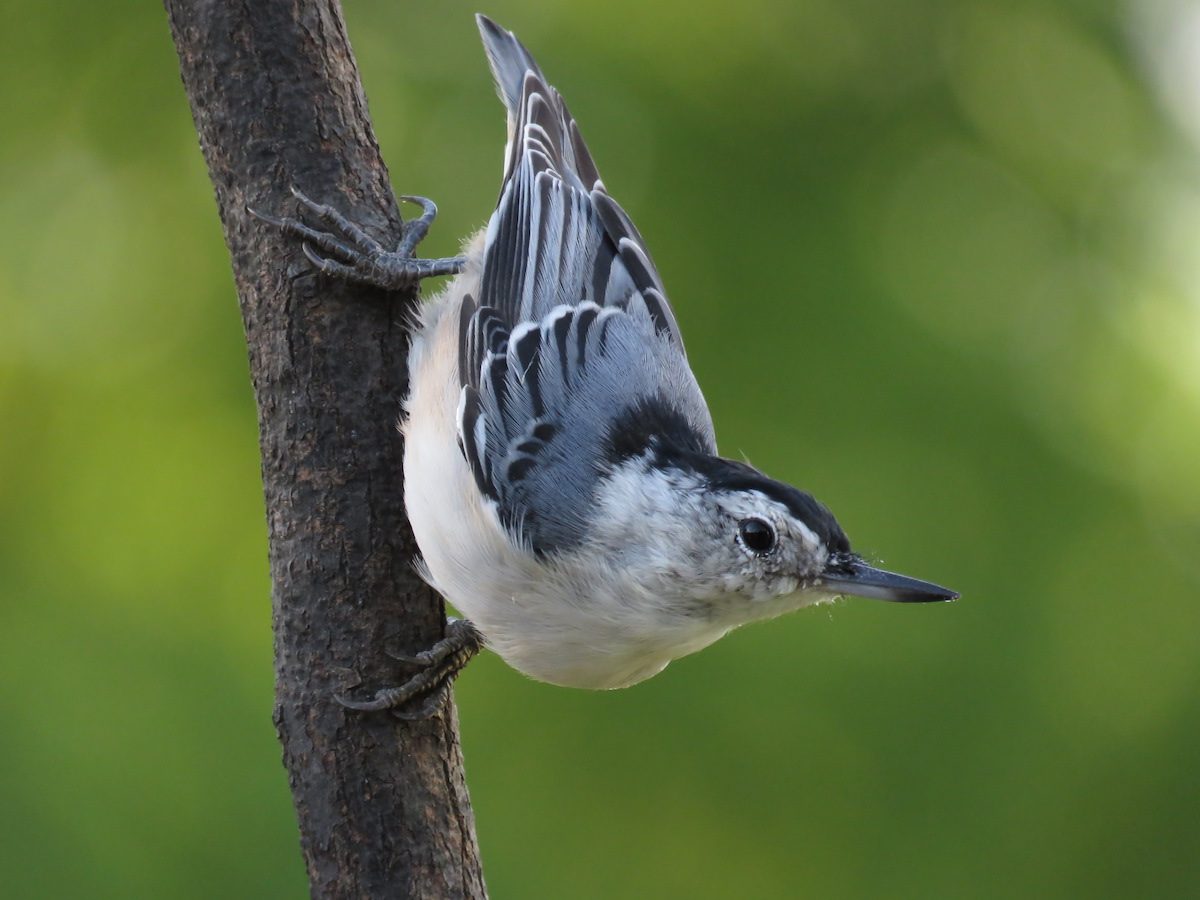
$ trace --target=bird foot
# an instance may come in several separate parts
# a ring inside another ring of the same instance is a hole
[[[332,207],[315,202],[293,186],[291,191],[301,206],[302,212],[326,226],[330,231],[317,230],[298,218],[269,216],[247,206],[249,214],[280,229],[284,234],[302,241],[302,250],[314,267],[323,274],[357,283],[393,291],[411,288],[424,278],[459,273],[465,265],[465,257],[423,259],[413,256],[417,246],[427,233],[437,213],[437,205],[427,198],[404,195],[397,199],[420,205],[424,211],[419,218],[404,223],[402,238],[395,251],[388,251],[358,226]]]
[[[408,666],[420,669],[401,685],[379,689],[371,699],[356,700],[340,695],[335,698],[342,706],[359,711],[389,711],[399,719],[416,720],[432,717],[440,711],[448,695],[451,684],[459,672],[484,646],[483,634],[469,621],[464,619],[449,619],[445,637],[428,649],[413,656],[389,655]]]

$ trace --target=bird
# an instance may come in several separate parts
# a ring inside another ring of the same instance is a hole
[[[498,94],[507,111],[507,139],[499,200],[485,228],[465,241],[461,256],[425,260],[414,255],[438,211],[427,197],[400,197],[423,208],[394,250],[386,249],[333,207],[318,203],[294,187],[300,217],[256,215],[298,240],[312,265],[327,276],[393,290],[409,289],[426,277],[453,275],[444,288],[414,309],[408,362],[410,383],[401,419],[405,508],[420,551],[419,571],[463,616],[448,620],[444,638],[412,657],[399,657],[413,674],[367,698],[338,697],[349,708],[415,718],[437,713],[457,673],[485,646],[533,680],[577,688],[614,689],[637,684],[742,625],[849,595],[901,602],[955,601],[956,591],[874,567],[855,551],[832,512],[812,495],[718,452],[713,419],[688,360],[676,315],[643,237],[606,187],[565,101],[515,34],[480,14],[476,19]]]

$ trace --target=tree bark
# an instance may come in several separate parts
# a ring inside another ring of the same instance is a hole
[[[383,648],[415,653],[443,635],[442,601],[416,577],[412,564],[417,551],[403,508],[402,439],[394,427],[406,387],[406,309],[414,298],[329,281],[313,274],[298,246],[247,214],[246,205],[274,215],[295,209],[289,185],[341,209],[384,243],[394,245],[401,221],[372,129],[338,0],[164,0],[188,98],[215,191],[240,301],[258,410],[273,596],[276,679],[275,720],[292,789],[312,894],[316,897],[485,897],[453,705],[433,719],[407,724],[385,714],[352,714],[333,700],[359,677],[371,688],[397,680]]]

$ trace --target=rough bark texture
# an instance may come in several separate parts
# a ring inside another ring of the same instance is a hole
[[[442,636],[441,600],[416,578],[411,564],[416,550],[403,509],[402,443],[394,425],[406,387],[404,311],[414,299],[336,283],[313,275],[298,246],[244,212],[247,204],[268,213],[293,212],[292,183],[320,202],[333,202],[385,243],[395,243],[400,223],[337,0],[164,0],[191,108],[216,194],[240,300],[258,409],[273,588],[277,689],[275,719],[295,802],[312,893],[318,897],[480,897],[485,896],[453,707],[437,718],[409,724],[383,714],[350,714],[332,699],[360,678],[371,688],[397,679],[383,648],[414,653]]]

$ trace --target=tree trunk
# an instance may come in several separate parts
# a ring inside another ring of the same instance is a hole
[[[313,274],[298,245],[246,214],[246,205],[275,214],[296,209],[288,186],[337,206],[387,244],[394,244],[400,223],[386,168],[380,156],[337,0],[165,0],[185,87],[217,199],[241,305],[258,413],[273,595],[276,675],[275,719],[297,812],[312,894],[317,897],[485,897],[453,705],[433,719],[407,724],[385,714],[350,713],[333,700],[359,677],[371,688],[397,680],[383,648],[415,653],[442,636],[442,601],[417,579],[411,563],[417,552],[403,509],[402,439],[394,427],[406,387],[406,307],[416,299],[330,281]]]

